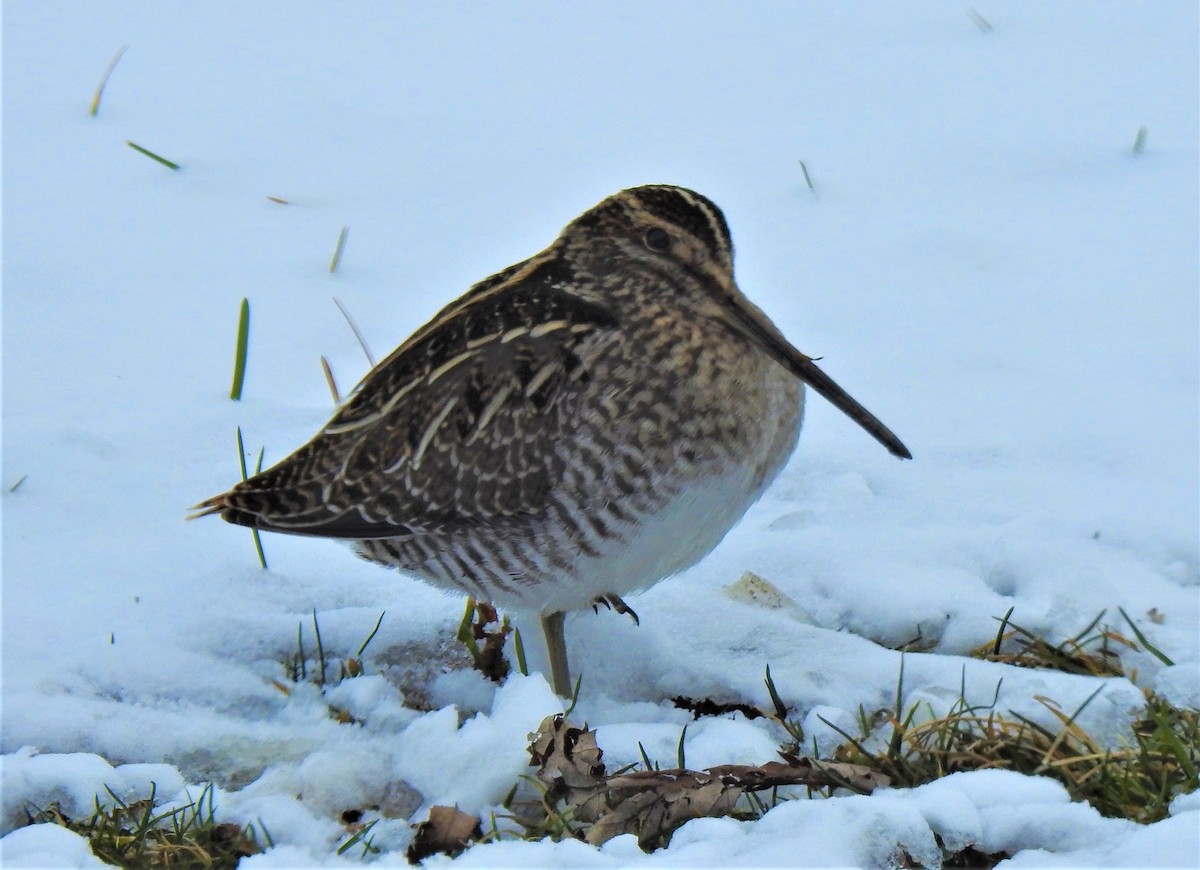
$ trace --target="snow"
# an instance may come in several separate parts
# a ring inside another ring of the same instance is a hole
[[[904,439],[916,458],[898,463],[825,402],[812,398],[797,455],[760,502],[704,563],[629,600],[642,619],[584,612],[567,620],[572,663],[585,677],[574,720],[592,725],[612,767],[650,757],[671,765],[687,715],[664,700],[679,695],[768,704],[763,667],[825,753],[857,715],[893,703],[902,660],[893,647],[919,635],[932,649],[903,657],[905,705],[941,711],[960,697],[1054,723],[1040,696],[1072,712],[1099,687],[1079,721],[1107,745],[1118,745],[1150,686],[1180,704],[1200,705],[1200,480],[1197,10],[1192,2],[975,4],[993,28],[984,33],[956,2],[785,4],[221,4],[181,5],[8,3],[3,8],[3,821],[0,860],[5,866],[96,866],[83,840],[54,825],[21,826],[27,804],[88,810],[108,793],[183,801],[214,779],[220,818],[265,824],[277,845],[244,867],[354,864],[340,812],[378,806],[377,862],[403,865],[412,825],[436,802],[487,812],[527,770],[527,735],[562,706],[537,674],[494,687],[468,671],[452,639],[462,600],[359,561],[334,543],[264,536],[270,570],[259,569],[248,534],[213,520],[185,524],[185,509],[236,480],[235,425],[270,464],[312,434],[333,410],[317,358],[326,355],[344,392],[366,371],[361,351],[329,297],[344,301],[379,357],[472,283],[541,249],[568,220],[616,189],[652,181],[687,185],[717,201],[734,231],[739,284],[797,344]],[[758,821],[694,820],[652,856],[623,836],[604,844],[496,842],[430,866],[885,864],[900,849],[935,863],[934,838],[1014,855],[1002,867],[1200,864],[1195,796],[1175,799],[1172,817],[1149,827],[1102,817],[1049,780],[982,770],[907,790],[781,804]],[[1126,652],[1139,684],[1020,669],[967,659],[1011,606],[1016,624],[1061,640],[1097,616],[1127,634],[1118,606],[1177,664]],[[688,724],[688,765],[766,761],[785,735],[764,721],[722,717]],[[309,684],[278,690],[301,623],[311,653],[314,608],[330,659],[352,656],[385,610],[362,676],[320,693]],[[253,309],[244,400],[227,399],[238,303],[246,295]],[[533,669],[546,664],[535,622],[516,612]],[[86,109],[106,63],[126,44],[95,118]],[[129,139],[183,165],[176,174],[127,148]],[[769,584],[769,596],[731,589],[748,570]],[[327,265],[341,227],[352,228],[336,274]],[[331,703],[361,722],[334,722]]]

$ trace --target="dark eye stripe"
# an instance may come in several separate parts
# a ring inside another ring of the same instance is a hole
[[[648,186],[636,189],[637,199],[648,212],[667,223],[681,228],[701,241],[715,258],[723,259],[731,254],[732,244],[729,230],[723,215],[716,205],[700,194],[669,186]]]

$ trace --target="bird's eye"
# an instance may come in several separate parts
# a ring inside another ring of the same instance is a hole
[[[652,227],[646,231],[645,238],[645,245],[652,250],[661,252],[666,251],[670,248],[671,243],[671,239],[668,233],[660,227]]]

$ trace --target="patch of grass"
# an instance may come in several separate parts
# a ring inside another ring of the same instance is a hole
[[[131,141],[127,141],[127,145],[136,151],[156,161],[172,170],[178,171],[181,168],[179,164],[173,162],[162,156]]]
[[[1174,662],[1152,644],[1123,609],[1117,608],[1134,635],[1133,640],[1103,621],[1107,611],[1103,610],[1075,635],[1055,644],[1043,637],[1012,622],[1013,607],[999,620],[1000,626],[994,641],[979,647],[969,653],[972,657],[1021,667],[1050,669],[1078,675],[1105,677],[1125,677],[1137,683],[1137,672],[1126,670],[1120,658],[1121,651],[1138,652],[1144,650],[1168,666]]]
[[[255,826],[251,823],[244,828],[236,824],[217,821],[212,784],[203,789],[198,799],[183,806],[170,809],[156,808],[153,788],[149,798],[128,805],[108,789],[114,805],[111,809],[102,807],[98,798],[93,814],[85,819],[71,819],[56,802],[43,809],[27,813],[29,824],[50,823],[62,826],[86,838],[94,854],[106,863],[124,868],[167,867],[189,870],[222,870],[236,867],[241,858],[262,852]],[[274,845],[260,821],[263,839],[267,846]]]
[[[1200,718],[1195,710],[1178,709],[1153,692],[1148,696],[1146,715],[1133,726],[1133,742],[1117,749],[1106,749],[1075,721],[1099,690],[1070,715],[1049,699],[1038,699],[1059,723],[1051,730],[1018,714],[1000,715],[991,707],[971,706],[961,699],[947,714],[920,718],[921,709],[915,705],[900,717],[892,710],[888,720],[893,732],[884,749],[869,748],[868,723],[863,716],[863,734],[857,738],[826,722],[849,741],[834,755],[836,760],[870,767],[889,777],[895,787],[914,787],[959,771],[997,768],[1053,778],[1064,786],[1073,800],[1088,800],[1101,814],[1147,824],[1166,818],[1169,803],[1176,795],[1196,789],[1200,762]]]
[[[326,685],[335,685],[346,679],[350,679],[364,675],[366,670],[363,660],[364,653],[378,632],[387,611],[381,612],[375,624],[355,654],[344,657],[337,657],[338,670],[336,680],[328,669],[328,659],[320,631],[318,616],[314,609],[312,616],[316,656],[310,667],[310,658],[304,642],[304,623],[299,623],[297,628],[296,651],[283,662],[286,678],[293,684],[310,681],[323,692]],[[330,716],[341,724],[361,724],[354,716],[344,709],[329,705]],[[287,696],[293,691],[287,683],[272,679],[272,685]]]

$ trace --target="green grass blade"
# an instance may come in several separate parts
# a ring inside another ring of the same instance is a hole
[[[355,834],[336,850],[338,855],[342,855],[353,846],[363,840],[363,839],[380,820],[376,819]],[[366,845],[371,848],[369,842]]]
[[[528,676],[529,674],[523,641],[519,629],[514,628],[513,636],[514,640],[514,647],[518,670],[523,676]]]
[[[1117,609],[1130,627],[1138,641],[1149,652],[1165,665],[1172,666],[1176,663],[1171,659],[1150,643],[1143,633],[1129,616],[1121,607]]]
[[[131,141],[127,141],[127,145],[133,149],[169,168],[172,170],[180,170],[180,165],[173,162]]]
[[[331,274],[337,271],[343,253],[349,230],[349,226],[343,226],[338,236],[335,248],[329,267],[329,271]]]
[[[238,453],[241,477],[244,482],[248,477],[243,435],[239,425],[236,431]],[[263,570],[268,570],[268,565],[261,542],[261,537],[257,528],[252,528],[251,531],[260,565]],[[260,450],[255,474],[260,472],[265,448]]]
[[[647,771],[654,770],[655,768],[647,754],[641,741],[638,741],[638,746],[641,757]]]
[[[681,770],[686,770],[686,765],[685,746],[684,744],[688,727],[686,723],[681,732],[677,748],[677,767]]]
[[[356,655],[360,658],[367,647],[376,635],[380,627],[386,611],[382,611],[374,627],[366,639],[359,648]]]
[[[1000,625],[993,648],[992,654],[997,657],[1001,651],[1002,642],[1011,617],[1015,609],[1015,606],[1011,606],[1000,621]]]
[[[786,720],[789,710],[787,706],[782,700],[777,691],[771,675],[769,664],[766,667],[766,672],[765,681],[768,692],[775,710],[777,720],[782,723]]]
[[[240,307],[235,354],[235,361],[232,386],[230,394],[231,399],[237,401],[241,400],[247,359],[248,335],[250,312],[248,299],[243,297]]]
[[[239,425],[236,429],[236,435],[240,468],[241,478],[244,482],[248,477],[243,436]]]
[[[314,608],[313,613],[314,631],[316,639],[317,651],[319,666],[319,678],[318,685],[323,686],[326,684],[326,674],[325,657],[319,626],[316,609]]]
[[[576,678],[570,705],[564,712],[564,717],[569,717],[577,704],[581,687],[582,677],[582,672]]]

